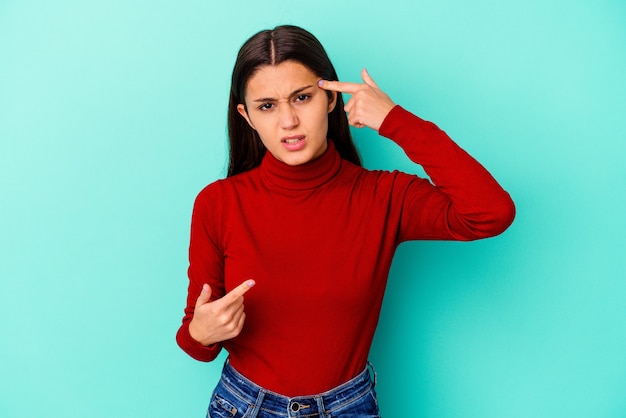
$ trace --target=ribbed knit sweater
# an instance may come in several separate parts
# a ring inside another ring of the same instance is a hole
[[[288,396],[310,395],[324,392],[349,380],[364,369],[377,324],[392,258],[398,245],[405,240],[473,240],[501,234],[513,221],[515,210],[511,198],[482,166],[436,126],[396,106],[383,122],[378,133],[395,141],[415,163],[422,165],[430,180],[396,171],[370,171],[341,159],[331,140],[324,154],[311,162],[297,166],[286,165],[267,153],[258,168],[212,183],[200,192],[194,204],[191,228],[188,300],[182,324],[176,336],[179,346],[196,360],[212,361],[224,347],[228,351],[231,365],[248,378],[267,389]],[[212,287],[212,299],[219,298],[250,277],[257,283],[245,296],[246,321],[241,334],[234,339],[206,347],[191,338],[189,328],[196,300],[205,282]]]

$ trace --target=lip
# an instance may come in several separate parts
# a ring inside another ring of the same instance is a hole
[[[294,135],[290,136],[286,136],[280,139],[285,149],[289,151],[296,151],[300,150],[305,146],[306,142],[306,137],[303,135]]]

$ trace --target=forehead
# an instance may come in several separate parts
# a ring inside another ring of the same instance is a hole
[[[259,68],[248,80],[246,87],[246,98],[253,99],[258,96],[267,97],[286,97],[294,91],[308,85],[315,86],[320,77],[316,76],[309,68],[295,61],[286,61],[276,65],[266,65]]]

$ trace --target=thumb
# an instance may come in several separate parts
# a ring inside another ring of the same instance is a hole
[[[201,292],[197,299],[196,303],[196,307],[198,307],[209,302],[212,293],[211,288],[208,284],[204,284]]]
[[[378,85],[377,85],[369,74],[367,70],[368,69],[363,68],[361,74],[361,76],[363,80],[368,86],[373,87],[377,89],[379,89]]]

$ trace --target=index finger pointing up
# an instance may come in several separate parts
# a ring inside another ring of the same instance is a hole
[[[341,92],[351,94],[358,92],[362,84],[357,83],[341,82],[337,81],[319,80],[318,82],[318,86],[323,89],[331,91]]]

